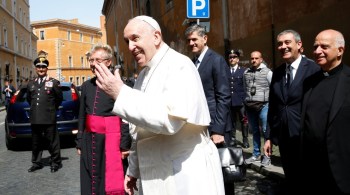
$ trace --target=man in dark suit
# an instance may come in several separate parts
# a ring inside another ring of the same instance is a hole
[[[270,87],[269,102],[268,120],[270,127],[267,132],[267,141],[265,142],[264,149],[266,155],[270,156],[272,152],[272,144],[278,145],[281,157],[282,165],[284,172],[288,191],[293,195],[292,190],[296,188],[298,180],[300,176],[299,151],[298,147],[300,144],[300,130],[301,108],[303,93],[303,86],[304,80],[320,70],[319,66],[313,61],[303,57],[301,52],[302,42],[299,33],[293,30],[284,30],[277,37],[278,49],[285,63],[284,63],[275,69]]]
[[[12,97],[16,91],[14,87],[13,87],[11,83],[12,81],[12,79],[10,83],[9,80],[5,80],[4,87],[2,90],[2,92],[5,96],[5,102],[6,112],[8,109],[8,107],[10,103],[10,101]]]
[[[44,136],[49,141],[49,145],[48,149],[51,155],[51,172],[55,172],[62,167],[61,161],[60,148],[59,135],[56,126],[56,112],[63,99],[62,92],[60,88],[60,83],[59,81],[48,76],[47,74],[49,62],[45,57],[39,56],[34,62],[35,68],[38,75],[36,79],[30,81],[27,86],[27,100],[30,105],[30,118],[32,133],[32,166],[28,170],[28,172],[33,172],[43,167],[41,160],[43,149],[46,143],[42,136]]]
[[[303,101],[302,114],[302,129],[301,146],[303,167],[303,171],[301,176],[303,187],[307,195],[310,191],[313,194],[323,194],[328,191],[334,194],[350,194],[350,121],[350,68],[342,62],[345,48],[345,41],[343,35],[338,31],[329,29],[321,32],[316,36],[314,43],[314,53],[315,61],[323,70],[306,81],[307,86]],[[308,165],[312,163],[312,167]]]
[[[231,103],[230,109],[231,107],[231,114],[232,118],[231,119],[233,124],[232,133],[232,138],[231,145],[236,145],[236,130],[237,124],[236,126],[237,117],[240,122],[243,140],[242,141],[242,148],[249,148],[248,135],[248,122],[243,102],[244,102],[246,95],[244,89],[243,80],[243,76],[246,68],[239,65],[239,60],[241,52],[239,50],[235,50],[231,49],[228,53],[228,59],[230,66],[230,73],[231,71],[230,80]]]
[[[224,143],[229,144],[232,136],[232,128],[230,112],[230,106],[231,98],[229,84],[229,76],[230,74],[228,66],[224,58],[212,50],[207,45],[207,35],[204,27],[196,24],[189,26],[186,30],[185,35],[187,39],[189,47],[195,56],[194,62],[197,67],[200,76],[210,112],[211,121],[208,129],[212,140],[217,146]],[[225,184],[225,190],[226,194],[234,194],[234,184]]]

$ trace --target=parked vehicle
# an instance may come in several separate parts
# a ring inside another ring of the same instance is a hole
[[[5,121],[6,141],[6,145],[8,149],[15,149],[18,139],[23,138],[31,138],[31,129],[29,117],[30,107],[26,99],[27,92],[27,88],[23,87],[15,93],[10,102]],[[78,129],[79,102],[79,94],[74,84],[67,82],[61,82],[61,87],[63,94],[63,100],[56,114],[57,120],[57,126],[60,136],[70,136],[74,138],[74,133],[76,133]]]

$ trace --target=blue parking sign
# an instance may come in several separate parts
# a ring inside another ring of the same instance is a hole
[[[211,0],[187,0],[187,18],[209,18],[210,16],[210,12],[209,1]]]

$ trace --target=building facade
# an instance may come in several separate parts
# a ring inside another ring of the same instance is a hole
[[[22,80],[33,77],[34,73],[33,65],[33,59],[36,55],[36,45],[37,37],[32,33],[30,23],[29,4],[29,0],[0,0],[0,84],[1,90],[5,79],[6,80],[12,80],[12,85],[16,88],[19,86]]]
[[[322,30],[330,28],[341,31],[347,40],[350,33],[350,28],[347,21],[350,16],[350,12],[340,10],[346,10],[350,9],[350,1],[346,0],[311,0],[305,1],[301,0],[291,1],[265,0],[251,0],[247,1],[235,0],[210,0],[210,19],[200,19],[199,22],[207,27],[208,31],[208,46],[217,52],[223,55],[229,48],[240,49],[244,52],[240,62],[249,63],[250,52],[257,50],[261,51],[266,62],[272,69],[282,63],[282,61],[277,53],[276,37],[278,33],[286,29],[293,29],[299,32],[302,37],[304,49],[304,54],[312,59],[313,42],[316,35]],[[187,42],[184,36],[185,29],[192,23],[197,23],[199,20],[187,18],[187,9],[185,0],[132,0],[128,1],[120,0],[104,0],[102,11],[106,18],[106,25],[107,43],[115,48],[117,52],[117,63],[122,63],[124,66],[123,74],[129,76],[138,71],[133,59],[129,53],[128,48],[123,39],[123,30],[129,19],[138,15],[147,15],[151,16],[157,20],[161,26],[163,37],[166,43],[178,51],[192,58],[192,55],[187,46]],[[345,51],[344,62],[350,61],[350,55]]]
[[[67,20],[59,19],[48,19],[50,20],[32,21],[31,23],[34,34],[38,37],[37,46],[38,51],[43,51],[47,53],[47,57],[49,61],[49,69],[48,74],[53,77],[61,81],[71,82],[78,86],[82,84],[86,80],[90,79],[93,75],[87,60],[89,52],[94,44],[101,42],[105,42],[104,33],[104,23],[101,23],[101,28],[93,27],[78,23],[78,19]],[[104,16],[99,20],[104,22]]]

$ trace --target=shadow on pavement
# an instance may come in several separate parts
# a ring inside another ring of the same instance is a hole
[[[14,146],[12,150],[15,151],[30,151],[32,150],[31,145],[31,138],[22,138],[14,140]],[[60,139],[60,143],[61,149],[74,148],[75,148],[76,144],[75,143],[75,136],[61,136]],[[48,143],[46,143],[46,147],[43,149],[46,150],[48,149]]]

